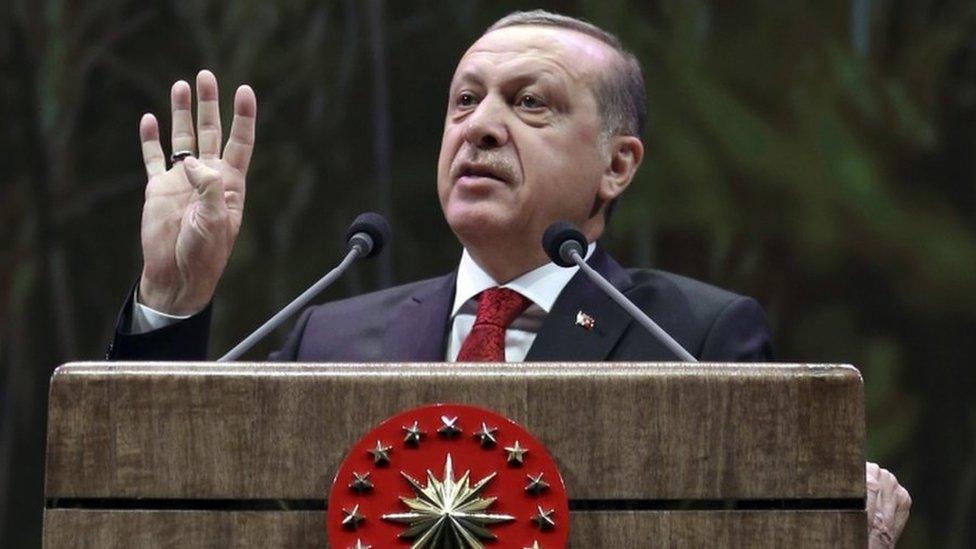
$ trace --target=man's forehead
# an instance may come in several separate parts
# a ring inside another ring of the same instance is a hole
[[[487,64],[506,63],[513,67],[524,67],[527,61],[540,60],[578,79],[589,80],[603,73],[616,54],[610,46],[589,35],[570,29],[539,25],[519,25],[495,30],[480,37],[468,50],[459,62],[455,77],[468,75]]]

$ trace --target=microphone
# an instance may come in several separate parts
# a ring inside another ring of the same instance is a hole
[[[381,252],[390,239],[389,225],[383,216],[370,212],[359,214],[347,230],[345,239],[347,252],[340,264],[328,273],[218,360],[218,362],[233,361],[237,359],[287,319],[292,316],[323,290],[327,288],[347,270],[356,259],[373,257]]]
[[[608,281],[584,261],[584,251],[588,244],[586,238],[576,226],[566,221],[557,221],[549,226],[543,234],[542,244],[549,258],[557,265],[564,267],[578,266],[596,285],[679,358],[686,362],[696,362],[698,361],[665,331]]]
[[[361,214],[355,219],[346,232],[347,249],[359,248],[361,256],[365,258],[373,257],[380,253],[390,238],[390,231],[388,223],[382,215],[371,212]]]

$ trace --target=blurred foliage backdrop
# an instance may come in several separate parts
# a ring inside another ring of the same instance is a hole
[[[139,225],[144,178],[136,127],[143,111],[157,112],[168,135],[168,86],[208,66],[220,79],[225,128],[229,127],[229,98],[238,83],[251,83],[259,98],[258,142],[252,166],[244,227],[216,301],[213,352],[220,353],[323,273],[339,256],[343,227],[360,210],[376,209],[390,215],[396,243],[386,260],[361,266],[327,297],[335,298],[444,272],[454,267],[460,250],[440,214],[434,191],[435,166],[449,79],[462,52],[493,20],[513,9],[541,7],[585,17],[617,33],[645,64],[650,114],[647,160],[604,241],[624,264],[665,268],[758,297],[771,317],[781,361],[852,362],[864,373],[868,410],[868,456],[894,471],[916,499],[902,547],[972,547],[976,533],[976,372],[976,4],[971,0],[742,0],[735,2],[683,0],[587,0],[559,2],[334,0],[147,2],[127,0],[4,0],[0,14],[0,458],[0,546],[39,545],[47,383],[52,370],[64,361],[102,358],[121,301],[140,270]],[[275,341],[251,355],[261,357]]]

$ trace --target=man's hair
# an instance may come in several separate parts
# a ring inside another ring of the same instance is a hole
[[[603,129],[609,135],[629,135],[643,138],[646,120],[646,94],[640,63],[632,53],[624,48],[616,36],[584,20],[540,10],[514,12],[503,17],[490,26],[485,33],[512,26],[535,25],[570,29],[590,36],[611,47],[618,55],[618,60],[600,80],[593,92],[599,106],[603,120]]]

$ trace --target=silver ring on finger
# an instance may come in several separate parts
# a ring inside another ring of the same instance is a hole
[[[189,156],[193,156],[193,151],[187,150],[180,150],[174,152],[171,156],[171,162],[174,164],[183,160]]]

